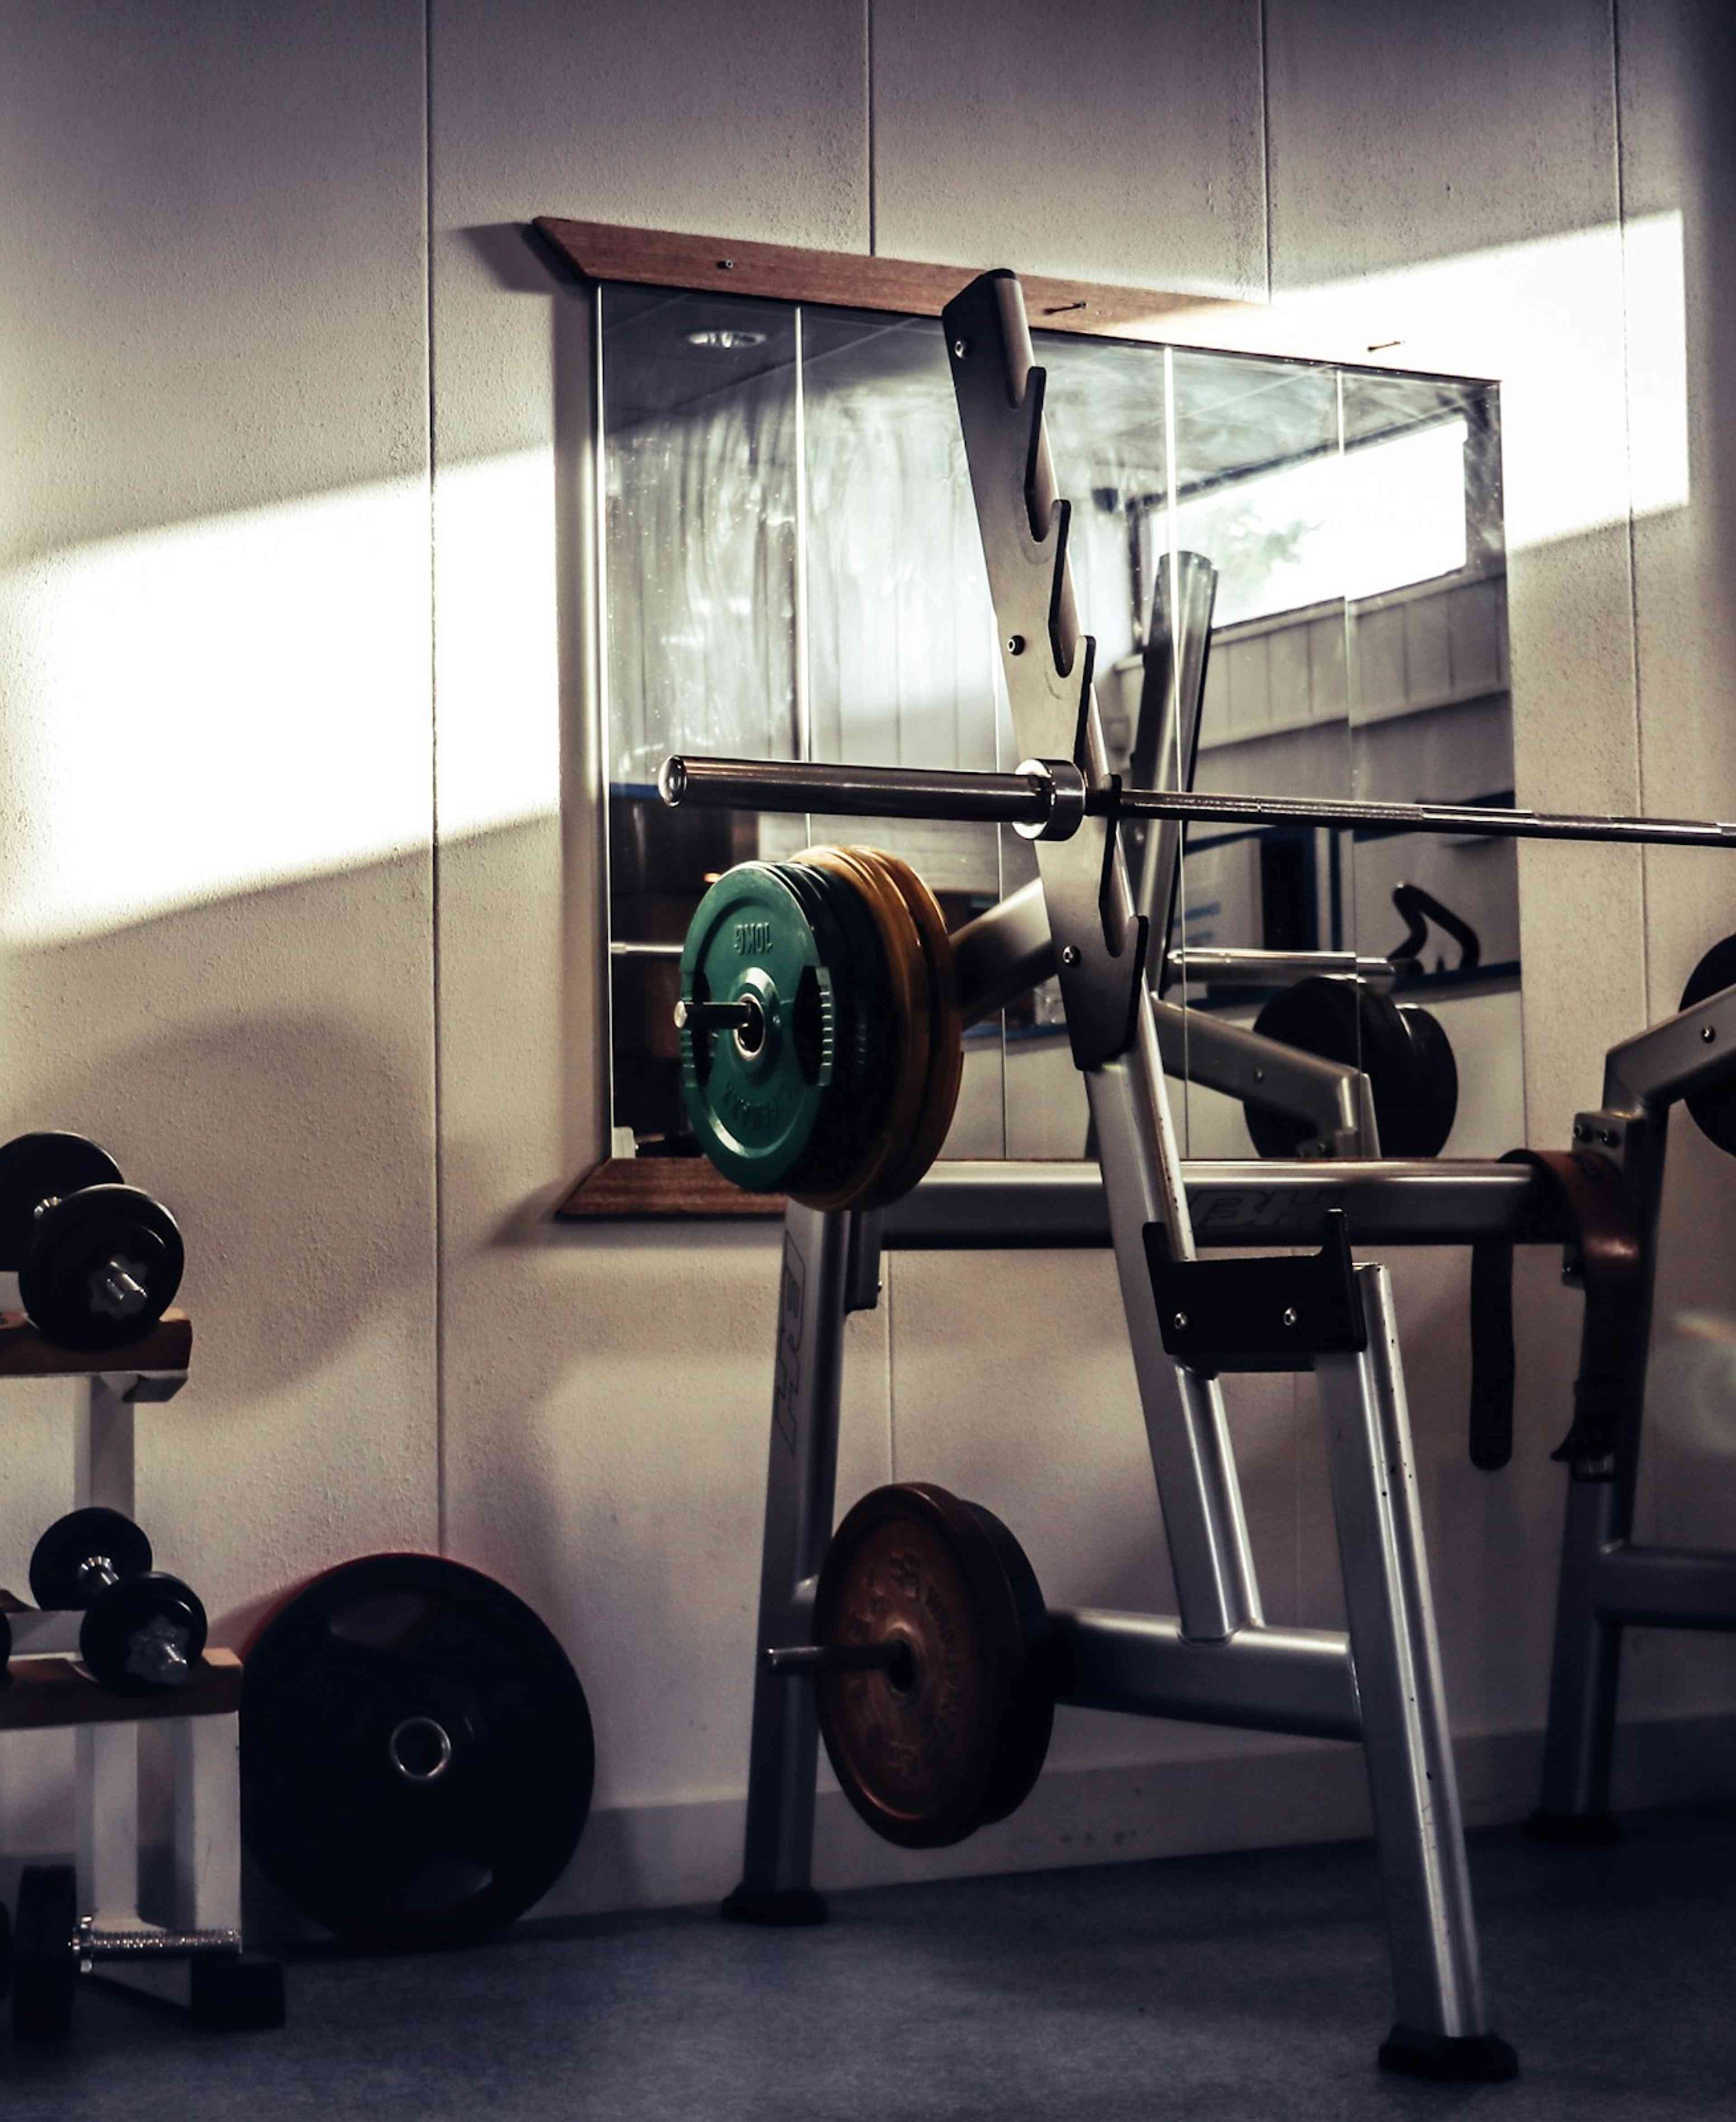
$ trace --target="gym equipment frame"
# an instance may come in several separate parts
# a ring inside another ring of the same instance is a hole
[[[873,773],[864,808],[973,816],[971,782],[1012,782],[1036,825],[1041,900],[1076,1064],[1085,1077],[1107,1214],[1177,1591],[1173,1617],[1074,1611],[1052,1617],[1069,1655],[1063,1701],[1363,1743],[1384,1880],[1397,2014],[1381,2062],[1417,2074],[1487,2079],[1510,2076],[1517,2063],[1485,2012],[1389,1276],[1382,1266],[1351,1266],[1344,1216],[1331,1217],[1318,1260],[1201,1263],[1170,1119],[1161,1035],[1145,969],[1147,924],[1137,918],[1104,769],[1088,638],[1079,633],[1042,419],[1042,395],[1016,278],[997,273],[972,282],[943,315],[1018,742],[1031,760],[1066,763],[1004,778]],[[764,1920],[813,1920],[821,1910],[810,1884],[817,1731],[812,1694],[775,1671],[766,1653],[805,1638],[833,1516],[844,1319],[876,1301],[879,1226],[872,1216],[790,1205],[786,1213],[758,1633],[744,1871],[730,1911]],[[1240,1367],[1314,1371],[1323,1412],[1349,1629],[1341,1633],[1274,1628],[1264,1621],[1219,1375]],[[730,764],[709,795],[758,809],[804,769]],[[698,762],[670,763],[662,785],[671,802],[694,793]]]
[[[238,1763],[241,1662],[227,1650],[208,1651],[186,1685],[146,1694],[112,1694],[74,1666],[82,1612],[40,1614],[12,1602],[11,1684],[0,1691],[0,1731],[75,1726],[77,1904],[105,1936],[137,1941],[129,1950],[101,1955],[99,1978],[185,2009],[202,2025],[234,2028],[280,2024],[283,2016],[282,1970],[277,1961],[242,1952]],[[75,1503],[133,1514],[135,1408],[171,1400],[185,1382],[192,1339],[186,1316],[172,1310],[140,1341],[98,1357],[77,1354],[47,1344],[16,1315],[0,1320],[0,1376],[81,1377],[87,1386],[74,1421]],[[173,1923],[166,1931],[140,1916],[139,1723],[162,1719],[171,1737],[174,1787],[171,1835]],[[232,1935],[235,1949],[173,1957],[176,1939],[191,1933]]]

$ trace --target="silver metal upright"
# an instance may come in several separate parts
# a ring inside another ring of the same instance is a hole
[[[998,273],[978,278],[948,306],[943,319],[990,580],[1016,739],[1029,760],[1069,770],[1088,793],[1060,832],[1036,835],[1038,866],[1073,1050],[1088,1089],[1123,1302],[1176,1587],[1182,1643],[1205,1646],[1266,1633],[1221,1390],[1217,1379],[1171,1359],[1163,1338],[1166,1322],[1158,1310],[1154,1261],[1184,1268],[1196,1251],[1146,966],[1149,930],[1135,910],[1120,834],[1092,816],[1088,791],[1111,788],[1092,679],[1093,644],[1079,628],[1067,559],[1068,508],[1057,495],[1042,418],[1044,373],[1036,366],[1018,280]],[[1387,1905],[1397,2017],[1381,2060],[1425,2075],[1489,2078],[1510,2074],[1515,2059],[1484,2022],[1474,1926],[1390,1290],[1383,1269],[1357,1272],[1367,1342],[1355,1353],[1313,1357],[1327,1414],[1353,1662]]]
[[[1356,1269],[1369,1342],[1361,1353],[1317,1355],[1314,1366],[1327,1430],[1330,1475],[1367,1770],[1385,1893],[1397,2018],[1394,2038],[1459,2041],[1486,2033],[1476,1934],[1389,1274],[1384,1267],[1366,1265]]]
[[[822,1213],[792,1200],[786,1213],[780,1275],[759,1613],[756,1630],[748,1797],[742,1881],[724,1905],[724,1914],[742,1920],[784,1923],[820,1920],[825,1906],[811,1886],[818,1738],[814,1692],[777,1676],[766,1657],[770,1649],[807,1640],[816,1578],[833,1529],[844,1331],[855,1231],[867,1220],[845,1213]]]

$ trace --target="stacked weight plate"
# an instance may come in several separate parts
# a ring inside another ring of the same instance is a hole
[[[784,1191],[811,1206],[828,1209],[878,1207],[910,1190],[938,1155],[952,1120],[962,1074],[962,1030],[950,946],[938,905],[919,877],[900,858],[863,847],[813,848],[788,863],[746,862],[727,872],[707,894],[691,923],[681,963],[682,1003],[743,1005],[751,1021],[735,1030],[706,1024],[702,1009],[687,1016],[681,1033],[686,1107],[703,1151],[724,1176],[750,1192]]]

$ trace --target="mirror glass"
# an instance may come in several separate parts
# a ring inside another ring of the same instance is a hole
[[[938,320],[611,285],[601,289],[598,451],[602,496],[615,1119],[644,1155],[690,1155],[672,1021],[681,937],[708,881],[737,859],[785,859],[813,841],[866,839],[905,856],[929,881],[953,928],[1036,876],[1032,845],[997,828],[662,810],[656,770],[670,750],[979,769],[1018,764],[969,482]],[[1111,765],[1135,782],[1246,792],[1507,802],[1513,788],[1496,390],[1486,385],[1038,332],[1058,484],[1072,504],[1071,556],[1083,623],[1096,636],[1098,702]],[[1186,1155],[1323,1154],[1347,1111],[1342,1081],[1359,1064],[1374,1077],[1387,1153],[1498,1153],[1523,1139],[1516,867],[1512,844],[1420,835],[1196,825],[1183,835],[1124,828],[1130,875],[1154,925],[1151,956]],[[1089,1122],[1053,982],[971,1032],[950,1157],[1079,1157]],[[1278,1025],[1281,1055],[1248,1036]]]

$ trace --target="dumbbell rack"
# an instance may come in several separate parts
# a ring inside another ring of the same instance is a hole
[[[174,1796],[171,1831],[173,1923],[176,1931],[241,1928],[238,1733],[241,1662],[231,1650],[208,1648],[188,1684],[143,1697],[104,1690],[76,1662],[76,1615],[40,1615],[7,1593],[15,1638],[9,1685],[0,1690],[0,1732],[75,1727],[76,1865],[80,1906],[104,1929],[149,1937],[167,1934],[140,1914],[139,1725],[148,1720],[165,1723],[171,1737]],[[96,1357],[68,1352],[44,1341],[21,1313],[0,1313],[0,1380],[63,1377],[87,1384],[74,1422],[75,1506],[102,1506],[133,1517],[135,1506],[134,1409],[172,1399],[185,1384],[193,1339],[187,1315],[172,1309],[142,1339]],[[152,1960],[147,1955],[95,1970],[98,1979],[185,2009],[200,2023],[231,2027],[278,2023],[282,2018],[281,1972],[276,1962],[252,1955],[194,1961]]]

